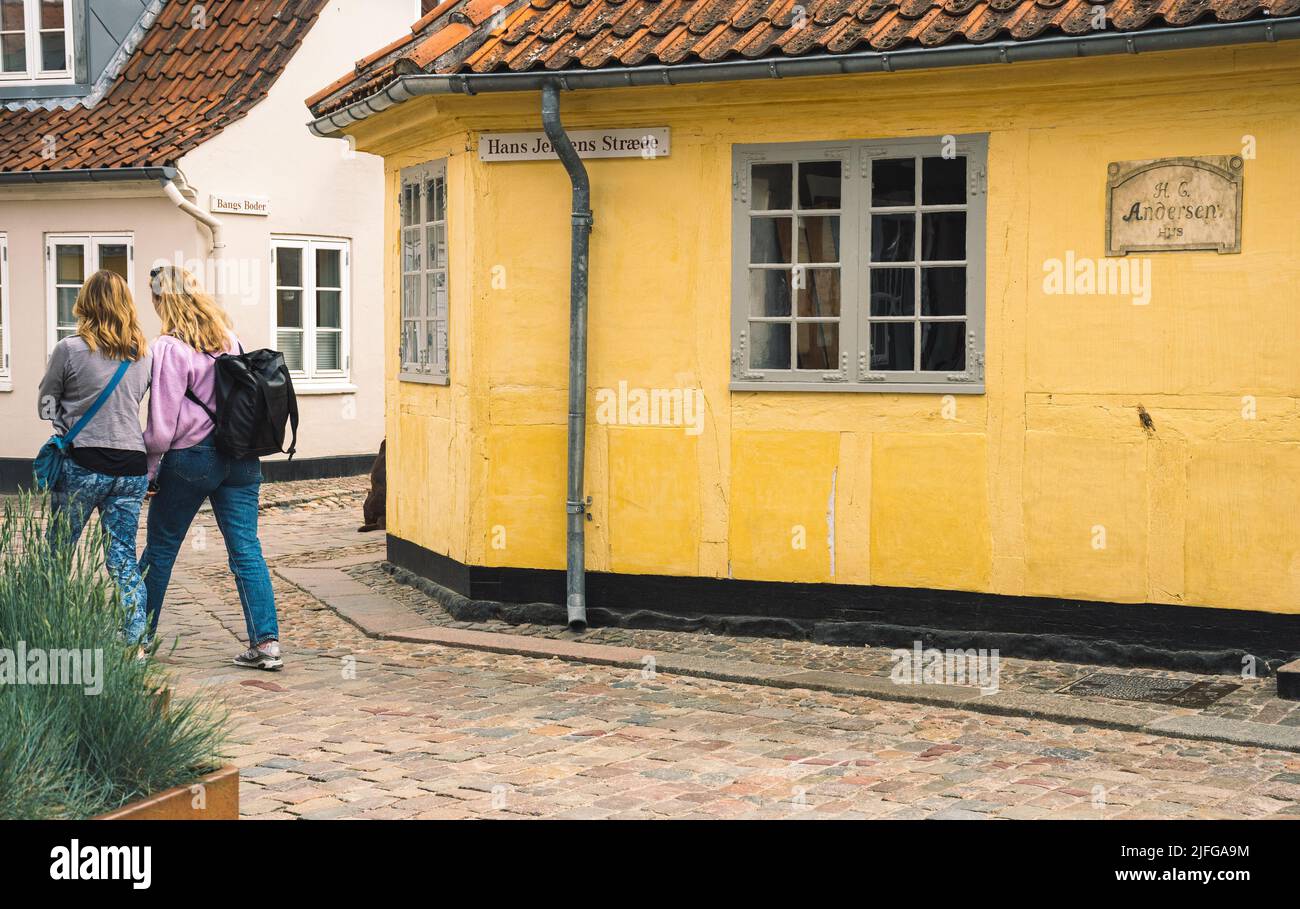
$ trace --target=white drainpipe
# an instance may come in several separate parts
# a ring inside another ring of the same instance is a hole
[[[179,209],[197,221],[207,226],[211,234],[211,252],[215,252],[225,247],[222,232],[222,222],[186,200],[176,182],[164,179],[160,181],[162,187],[165,194]]]

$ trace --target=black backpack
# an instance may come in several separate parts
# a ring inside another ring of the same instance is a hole
[[[189,389],[185,397],[202,407],[216,426],[215,443],[218,450],[232,459],[259,457],[287,452],[291,460],[295,452],[299,417],[296,396],[289,370],[280,352],[264,349],[245,353],[241,345],[239,355],[225,354],[215,357],[216,412],[211,410]],[[287,451],[284,447],[287,421],[292,427],[292,438]]]

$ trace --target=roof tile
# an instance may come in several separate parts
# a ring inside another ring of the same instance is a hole
[[[981,43],[998,39],[1025,40],[1053,35],[1092,32],[1099,7],[1108,28],[1123,31],[1187,25],[1208,19],[1223,21],[1290,15],[1300,12],[1300,0],[445,0],[413,26],[413,38],[375,54],[353,73],[316,94],[308,103],[319,117],[376,92],[399,73],[420,70],[439,73],[608,68],[745,58],[896,49],[909,46],[931,47],[958,41]],[[492,30],[490,21],[499,8],[506,13],[504,26]]]
[[[290,15],[288,0],[209,0],[207,29],[190,28],[191,0],[168,0],[102,99],[92,107],[6,111],[0,114],[0,171],[15,172],[170,165],[244,115],[263,99],[316,21],[327,0],[295,0]],[[42,154],[44,136],[54,136],[56,157],[48,161]],[[340,88],[356,83],[357,73],[335,84]]]

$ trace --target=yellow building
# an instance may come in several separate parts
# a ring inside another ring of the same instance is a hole
[[[1300,43],[1296,3],[1234,8],[1241,21],[1220,22],[1189,0],[1140,11],[1128,4],[876,4],[538,0],[497,4],[447,0],[392,45],[313,98],[314,131],[385,157],[389,190],[386,286],[389,560],[478,601],[565,603],[572,183],[542,133],[543,88],[551,86],[590,180],[591,212],[584,474],[586,605],[599,622],[643,610],[651,622],[865,641],[988,640],[1019,651],[1149,660],[1144,649],[1284,656],[1300,646],[1300,242]]]

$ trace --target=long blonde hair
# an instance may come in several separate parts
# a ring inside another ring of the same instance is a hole
[[[230,317],[202,288],[195,276],[184,268],[172,266],[162,266],[153,270],[150,275],[154,306],[160,318],[163,333],[175,337],[201,353],[220,353],[228,350],[233,323]]]
[[[102,270],[91,275],[80,290],[72,312],[77,320],[77,333],[85,342],[91,351],[98,351],[110,359],[137,361],[147,354],[147,341],[138,321],[136,310],[128,285],[122,277],[112,271]]]

